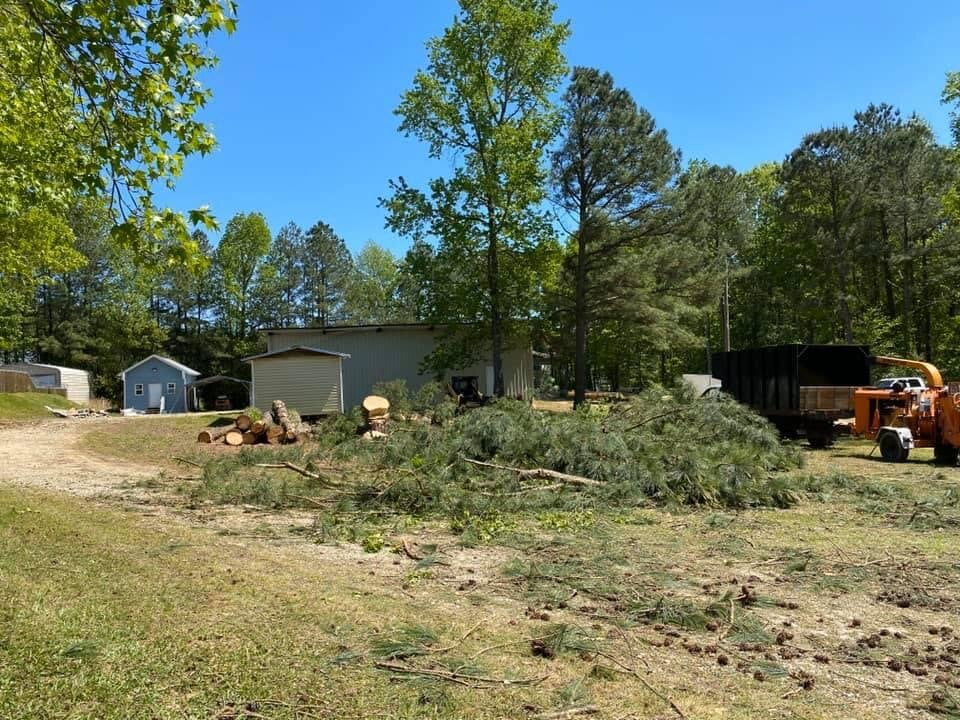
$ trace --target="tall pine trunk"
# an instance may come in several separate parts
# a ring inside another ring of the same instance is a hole
[[[587,294],[586,249],[585,224],[581,222],[578,237],[578,252],[575,279],[575,289],[574,312],[575,319],[574,380],[574,407],[579,407],[586,401],[587,369]]]

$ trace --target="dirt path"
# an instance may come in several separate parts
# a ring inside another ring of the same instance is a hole
[[[92,423],[108,423],[112,420],[79,420],[50,421],[28,426],[0,427],[0,481],[17,486],[59,491],[81,496],[117,496],[129,493],[131,481],[156,476],[158,471],[152,468],[91,457],[79,449],[79,441],[84,431],[89,429]]]

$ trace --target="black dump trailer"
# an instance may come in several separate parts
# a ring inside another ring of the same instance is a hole
[[[836,419],[853,415],[853,392],[856,388],[870,385],[870,355],[868,346],[854,345],[831,345],[791,344],[715,353],[712,357],[713,375],[721,379],[723,390],[768,419],[787,437],[805,436],[813,447],[823,447],[832,443],[835,436],[834,424]]]

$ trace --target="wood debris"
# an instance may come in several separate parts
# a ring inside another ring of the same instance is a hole
[[[221,441],[229,446],[293,443],[306,441],[310,436],[310,426],[300,421],[296,414],[289,412],[283,400],[277,400],[272,403],[271,408],[263,412],[260,419],[254,421],[249,415],[241,414],[229,425],[204,429],[199,432],[197,439],[199,443],[211,443]]]
[[[66,409],[44,406],[46,410],[60,417],[74,419],[84,419],[92,417],[109,417],[107,412],[90,408],[70,408]]]

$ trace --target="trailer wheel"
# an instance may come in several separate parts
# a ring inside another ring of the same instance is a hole
[[[958,448],[948,445],[936,445],[934,448],[934,459],[937,464],[952,466],[956,466],[958,461],[958,455],[960,455]]]
[[[880,438],[879,443],[881,456],[884,461],[891,462],[902,462],[906,460],[909,452],[902,447],[899,437],[894,432],[885,432]]]

